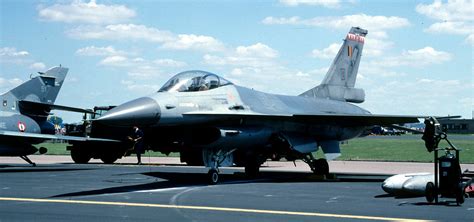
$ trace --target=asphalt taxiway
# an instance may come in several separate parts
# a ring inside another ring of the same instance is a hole
[[[313,221],[317,220],[330,221],[385,220],[427,220],[474,221],[474,201],[468,198],[462,206],[456,206],[453,199],[443,199],[442,205],[427,205],[424,197],[412,198],[396,198],[386,195],[380,187],[381,183],[388,175],[380,174],[348,173],[336,173],[335,178],[323,179],[305,171],[296,172],[275,170],[268,166],[257,179],[246,179],[241,168],[223,168],[221,174],[221,184],[210,186],[206,184],[206,169],[202,167],[187,167],[179,165],[136,165],[118,164],[114,165],[94,164],[81,165],[61,163],[51,164],[40,164],[36,167],[30,167],[25,164],[12,163],[6,164],[0,163],[0,221],[110,221],[115,220],[148,221]],[[351,163],[345,163],[349,169]]]

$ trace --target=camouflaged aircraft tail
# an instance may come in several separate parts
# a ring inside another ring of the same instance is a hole
[[[54,104],[54,103],[61,88],[68,71],[68,68],[60,67],[54,67],[44,72],[39,72],[38,76],[34,77],[13,89],[6,93],[1,96],[5,103],[15,103],[15,101],[29,101],[48,104]]]

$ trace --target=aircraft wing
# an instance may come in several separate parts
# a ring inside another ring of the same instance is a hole
[[[184,116],[195,117],[208,117],[211,119],[218,119],[222,120],[233,119],[253,119],[266,120],[289,121],[302,122],[314,124],[335,124],[343,126],[364,126],[383,125],[383,126],[395,124],[410,123],[414,123],[419,122],[418,118],[426,118],[426,116],[414,116],[392,115],[362,114],[295,114],[291,115],[279,114],[270,114],[270,115],[258,113],[253,113],[249,112],[245,113],[229,113],[207,112],[191,112],[183,114]]]
[[[115,140],[99,138],[79,137],[71,136],[55,135],[47,134],[29,133],[10,131],[0,131],[0,137],[12,137],[30,139],[39,139],[50,140],[54,139],[61,140],[73,141],[84,142],[90,141],[99,142],[120,142],[119,140]]]
[[[292,116],[300,121],[309,122],[329,124],[337,124],[345,126],[364,126],[381,125],[385,126],[387,125],[409,123],[414,123],[419,122],[418,118],[426,118],[426,116],[414,116],[392,115],[364,114],[334,114],[302,115],[297,114]]]

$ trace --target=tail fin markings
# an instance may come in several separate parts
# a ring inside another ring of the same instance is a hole
[[[43,73],[39,72],[40,75],[33,78],[16,87],[8,92],[1,96],[4,97],[12,96],[18,100],[25,100],[37,102],[53,104],[56,99],[60,89],[61,88],[68,71],[68,68],[60,67],[54,67]]]
[[[352,27],[347,35],[345,40],[338,52],[321,84],[301,94],[300,96],[311,97],[326,98],[336,100],[358,103],[362,103],[365,99],[365,93],[362,89],[354,88],[364,42],[368,31],[357,27]]]
[[[0,105],[0,110],[4,111],[11,110],[17,110],[19,105],[19,101],[28,101],[47,104],[54,104],[54,103],[61,88],[68,71],[68,68],[60,67],[54,67],[50,69],[43,73],[40,72],[38,76],[34,77],[2,95],[0,95],[2,102]]]

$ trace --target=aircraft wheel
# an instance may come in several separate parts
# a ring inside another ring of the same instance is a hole
[[[456,201],[457,205],[460,205],[464,203],[465,199],[465,188],[463,183],[459,183],[458,188],[458,190],[456,192]]]
[[[312,163],[314,164],[313,170],[314,168],[313,172],[318,175],[328,175],[329,173],[329,167],[328,163],[326,159],[321,158],[321,159],[316,160]]]
[[[103,163],[108,164],[112,164],[119,158],[116,155],[112,154],[107,154],[105,155],[100,158],[103,162]]]
[[[438,195],[435,192],[435,187],[433,183],[431,182],[429,182],[426,184],[425,195],[427,202],[432,203],[434,201],[435,197],[435,195]]]
[[[248,158],[246,162],[245,163],[245,172],[246,176],[250,178],[254,178],[258,176],[259,172],[260,164],[259,164],[257,159],[255,157],[253,158]]]
[[[219,179],[219,175],[217,170],[215,169],[210,169],[208,173],[209,180],[209,184],[214,185],[218,183]]]
[[[83,150],[81,151],[77,148],[73,148],[71,151],[71,157],[75,163],[80,164],[84,164],[88,163],[91,158],[92,158],[89,153]]]
[[[259,167],[258,165],[250,164],[246,164],[245,168],[245,172],[246,176],[250,178],[254,178],[258,176],[259,172]]]

